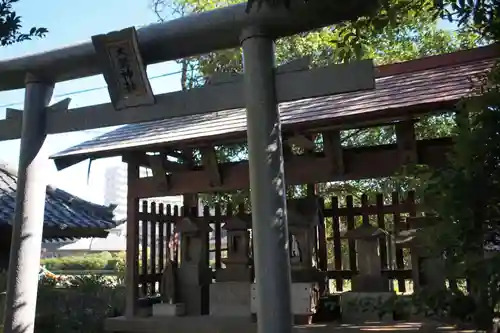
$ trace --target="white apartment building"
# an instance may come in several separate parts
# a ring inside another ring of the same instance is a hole
[[[118,206],[115,211],[115,219],[120,220],[126,218],[127,214],[127,166],[124,162],[119,165],[110,167],[105,171],[104,192],[104,205],[114,204]],[[158,204],[162,203],[166,205],[169,204],[173,206],[176,205],[182,206],[182,196],[169,196],[171,197],[151,198],[148,200],[157,202]],[[140,173],[144,175],[147,171],[141,168]]]
[[[107,205],[113,204],[118,205],[114,212],[116,220],[120,220],[126,218],[127,210],[127,169],[126,164],[121,164],[123,165],[119,165],[107,168],[105,172],[104,189],[104,204]]]

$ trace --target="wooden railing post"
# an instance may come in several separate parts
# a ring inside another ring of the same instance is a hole
[[[128,163],[127,179],[128,183],[127,194],[127,241],[126,245],[127,249],[126,254],[126,272],[125,276],[126,292],[126,304],[125,315],[127,318],[131,318],[137,315],[138,307],[138,271],[139,233],[138,234],[139,229],[138,225],[139,221],[138,215],[139,211],[139,198],[136,197],[135,190],[135,186],[136,182],[139,177],[139,168],[138,164],[132,158]]]

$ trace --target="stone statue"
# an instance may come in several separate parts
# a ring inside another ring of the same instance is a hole
[[[297,239],[295,235],[291,234],[290,241],[290,250],[291,248],[290,255],[290,260],[292,264],[299,263],[303,262],[302,261],[301,245]]]
[[[161,294],[161,298],[163,303],[174,304],[177,302],[177,263],[171,260],[170,251],[171,250],[167,249],[167,253],[165,265],[162,275],[161,285],[160,288]]]

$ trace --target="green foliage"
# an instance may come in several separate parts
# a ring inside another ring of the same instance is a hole
[[[1,270],[3,271],[0,271],[0,293],[5,292],[7,288],[7,282],[8,276],[6,271],[5,270]]]
[[[351,60],[355,58],[373,59],[378,64],[384,64],[414,59],[426,56],[444,53],[472,47],[482,43],[480,36],[472,31],[466,31],[452,32],[438,28],[432,0],[411,1],[411,6],[405,1],[391,1],[386,5],[393,7],[380,11],[386,18],[375,17],[371,18],[363,18],[355,22],[347,22],[330,27],[278,40],[276,50],[277,63],[282,64],[294,59],[309,55],[317,66]],[[199,56],[186,60],[192,64],[191,69],[187,74],[188,87],[204,84],[215,72],[242,72],[242,58],[240,49],[231,49]],[[241,0],[222,1],[218,0],[154,0],[155,8],[159,17],[162,17],[162,9],[167,8],[181,16],[191,13],[201,12],[241,2]],[[406,8],[411,10],[393,17],[393,13]]]
[[[317,311],[314,315],[313,320],[315,323],[319,322],[323,322],[340,320],[341,318],[340,299],[340,295],[330,295],[322,297],[319,299]]]
[[[374,15],[367,17],[362,17],[355,21],[344,22],[336,25],[335,33],[332,37],[331,41],[336,58],[340,61],[347,61],[364,58],[382,58],[384,63],[405,60],[447,52],[469,47],[483,42],[480,36],[468,30],[462,30],[456,33],[443,30],[437,27],[437,19],[439,12],[435,5],[433,0],[389,0],[383,1],[379,11]]]
[[[426,181],[422,189],[428,213],[439,217],[438,223],[426,231],[428,246],[437,255],[442,255],[445,259],[448,276],[454,278],[466,276],[470,283],[474,306],[472,314],[474,323],[481,329],[491,328],[493,312],[500,301],[500,254],[494,253],[486,254],[484,249],[485,237],[489,232],[500,229],[500,193],[499,189],[500,179],[500,138],[498,134],[500,127],[500,113],[499,66],[488,75],[475,78],[476,86],[476,95],[465,100],[460,105],[454,150],[450,155],[447,167],[434,171]]]
[[[115,270],[117,274],[116,276],[117,278],[117,283],[123,285],[125,282],[125,270],[126,264],[125,266],[126,260],[125,262],[125,257],[124,255],[119,259],[121,260],[117,260],[115,267]],[[139,261],[139,266],[138,268],[140,269],[142,265],[142,261]]]
[[[453,317],[462,320],[471,320],[478,329],[490,329],[492,324],[492,316],[500,300],[500,256],[496,253],[487,255],[484,250],[485,236],[490,232],[499,229],[500,215],[498,209],[500,202],[499,188],[500,176],[500,138],[498,134],[500,127],[500,102],[499,79],[500,67],[496,66],[490,74],[471,78],[475,85],[472,97],[466,99],[457,107],[458,111],[454,150],[450,155],[447,167],[434,171],[427,177],[421,178],[422,192],[428,213],[439,217],[437,224],[431,228],[426,229],[427,247],[436,255],[445,257],[447,275],[451,278],[467,277],[470,285],[470,294],[457,290],[425,293],[413,298],[413,305],[426,314],[441,317]],[[480,2],[470,1],[442,1],[439,5],[447,5],[439,9],[448,16],[451,21],[455,20],[463,31],[475,31],[486,40],[500,41],[500,31],[498,27],[498,5],[491,1]]]
[[[54,258],[42,259],[41,264],[45,266],[49,271],[78,270],[118,270],[124,263],[125,258],[123,253],[113,255],[108,252],[104,252],[97,254],[92,254],[81,256],[73,256]]]
[[[497,110],[490,110],[486,105],[484,110],[476,112],[471,112],[471,103],[475,104],[479,100],[466,102],[465,111],[460,118],[463,130],[459,131],[456,140],[455,149],[450,158],[451,163],[448,168],[437,171],[428,179],[425,194],[429,199],[429,211],[440,216],[441,223],[434,228],[439,232],[433,233],[441,245],[446,246],[446,256],[449,263],[455,265],[463,262],[463,258],[469,250],[469,246],[474,246],[483,256],[481,247],[484,232],[497,227],[498,217],[495,206],[499,203],[498,188],[498,182],[500,178],[500,171],[497,160],[500,152],[500,141],[497,134],[500,123],[500,118]],[[445,227],[449,232],[441,232],[440,227]],[[468,243],[467,247],[463,246]]]
[[[445,289],[437,291],[423,289],[421,292],[411,295],[411,304],[414,314],[421,314],[428,318],[443,319],[443,318],[457,320],[464,323],[471,321],[471,316],[475,309],[474,301],[469,295],[465,295],[462,293],[455,293],[450,290],[445,290]]]
[[[51,279],[43,279],[39,285],[35,324],[35,333],[104,333],[104,320],[108,318],[123,315],[125,302],[124,288],[110,283],[105,277],[95,276],[89,276],[67,279],[62,287]],[[0,312],[3,314],[5,298],[4,292],[0,296]],[[0,272],[0,281],[6,280],[6,273]],[[2,326],[0,321],[0,333],[2,332]],[[5,290],[5,287],[0,287],[0,290]]]
[[[497,0],[470,0],[466,1],[462,0],[437,0],[436,5],[441,16],[466,28],[477,32],[486,39],[498,41],[498,33],[500,30],[500,20],[499,16],[500,12],[500,7]]]
[[[400,33],[399,29],[405,29],[419,23],[424,22],[434,21],[439,17],[457,24],[460,29],[460,33],[469,36],[461,41],[465,43],[486,42],[495,39],[495,31],[498,31],[500,7],[497,0],[472,0],[468,1],[460,0],[381,0],[378,9],[372,15],[361,17],[356,20],[340,23],[335,26],[335,33],[331,41],[335,46],[335,52],[339,58],[345,61],[363,57],[369,50],[368,46],[375,36],[382,34],[386,31],[394,31]],[[290,0],[246,0],[249,7],[255,2],[260,3],[266,3],[271,6],[288,5]],[[318,1],[330,1],[328,0],[314,0]]]
[[[356,297],[346,303],[344,310],[347,312],[360,312],[364,313],[365,312],[376,313],[381,321],[385,315],[389,313],[385,311],[385,305],[387,301],[385,297],[379,296],[373,295],[375,296],[362,296]]]
[[[448,289],[436,290],[423,288],[423,289],[410,295],[403,296],[395,295],[384,301],[374,305],[369,302],[369,311],[377,311],[381,317],[387,315],[392,315],[395,320],[409,320],[413,317],[450,321],[461,323],[467,323],[471,321],[471,315],[475,309],[475,305],[473,299],[468,295],[454,292]]]
[[[48,30],[45,28],[38,28],[34,27],[26,32],[21,32],[22,24],[21,17],[17,15],[13,7],[14,4],[20,0],[0,0],[0,45],[5,46],[35,38],[44,38]]]
[[[493,313],[500,300],[500,257],[498,253],[485,253],[484,247],[486,234],[499,229],[500,215],[498,208],[500,204],[499,186],[500,182],[500,138],[498,134],[500,127],[500,69],[498,65],[487,75],[471,78],[475,85],[473,96],[464,100],[458,108],[457,124],[454,151],[450,154],[448,166],[433,172],[429,178],[424,179],[422,191],[428,213],[439,217],[437,225],[426,230],[428,247],[434,254],[444,257],[448,276],[452,278],[467,277],[470,285],[470,294],[455,290],[451,300],[444,295],[428,293],[425,305],[433,304],[432,309],[440,316],[446,315],[471,319],[478,329],[491,329]],[[500,8],[497,1],[459,1],[445,0],[436,2],[440,14],[457,23],[463,31],[475,31],[485,40],[500,41],[499,20],[498,16]]]
[[[35,333],[98,333],[105,332],[103,326],[104,320],[110,317],[119,316],[123,314],[125,301],[123,288],[117,287],[112,287],[101,277],[82,277],[69,281],[68,287],[64,288],[57,288],[50,285],[42,284],[39,289],[35,327]]]

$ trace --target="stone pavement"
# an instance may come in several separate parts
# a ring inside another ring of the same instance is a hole
[[[128,319],[121,317],[108,319],[106,322],[106,330],[110,332],[153,333],[171,333],[185,332],[208,333],[256,333],[257,329],[256,324],[245,318],[211,318],[207,316],[202,316],[198,317],[169,317],[159,318],[155,317]],[[471,330],[467,331],[448,326],[441,326],[431,323],[424,324],[420,323],[401,322],[399,323],[367,323],[359,325],[344,325],[337,323],[329,323],[300,326],[294,326],[294,332],[301,333],[339,333],[386,332],[395,333],[399,332],[403,333],[422,332],[465,333],[474,332]]]

